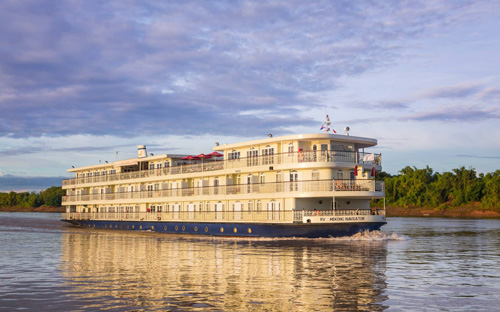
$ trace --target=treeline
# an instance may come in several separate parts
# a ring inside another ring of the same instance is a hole
[[[65,195],[65,191],[60,187],[53,186],[45,190],[38,192],[18,192],[0,193],[0,207],[12,207],[14,206],[22,208],[36,208],[42,206],[52,206],[57,207],[61,206],[62,196]]]
[[[385,181],[386,196],[386,204],[400,207],[417,206],[437,207],[443,204],[447,204],[453,206],[465,205],[479,202],[483,208],[500,210],[500,170],[490,173],[477,175],[475,169],[467,169],[464,167],[457,169],[453,169],[452,172],[434,173],[432,169],[427,166],[425,169],[418,169],[414,167],[407,166],[400,171],[398,175],[391,176],[390,174],[383,172],[377,173],[377,178],[381,179]]]

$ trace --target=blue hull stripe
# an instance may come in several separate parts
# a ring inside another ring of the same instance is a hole
[[[367,230],[371,231],[378,230],[387,222],[357,223],[312,224],[267,224],[259,223],[255,224],[229,223],[198,223],[163,221],[154,222],[89,220],[61,220],[69,223],[86,228],[143,231],[149,231],[161,233],[178,234],[193,234],[223,236],[260,237],[307,237],[311,238],[324,237],[334,237],[349,236]]]

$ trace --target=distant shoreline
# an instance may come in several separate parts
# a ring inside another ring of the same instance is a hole
[[[477,204],[472,204],[470,205],[453,207],[448,205],[442,205],[438,207],[408,207],[386,206],[386,215],[389,217],[432,217],[455,218],[491,219],[500,219],[500,209],[496,210],[482,208]]]
[[[0,207],[0,212],[41,212],[60,213],[65,212],[65,207],[44,206],[36,207],[37,208],[29,207],[25,208],[21,207],[13,206],[11,207]]]

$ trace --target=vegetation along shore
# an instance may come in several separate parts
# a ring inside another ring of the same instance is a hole
[[[422,169],[408,166],[399,171],[397,175],[391,175],[383,171],[378,173],[376,178],[385,181],[386,199],[386,210],[387,216],[404,216],[483,218],[500,218],[500,170],[485,174],[477,174],[475,169],[462,167],[449,172],[435,173],[428,167]],[[18,192],[0,193],[0,211],[23,211],[62,212],[61,202],[65,192],[60,187],[54,186],[40,192]],[[372,202],[372,206],[383,206],[383,200],[376,200]]]

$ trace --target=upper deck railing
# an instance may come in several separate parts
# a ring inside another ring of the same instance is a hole
[[[212,160],[199,163],[189,164],[184,164],[162,168],[120,173],[90,176],[74,178],[63,180],[63,186],[92,183],[99,183],[150,177],[169,176],[188,173],[207,172],[229,169],[235,169],[259,166],[271,166],[281,164],[318,163],[333,163],[337,162],[357,164],[381,165],[381,154],[366,153],[360,152],[332,151],[300,151],[294,152],[243,158],[216,161]]]
[[[194,187],[171,189],[145,190],[130,192],[123,192],[87,194],[83,195],[70,193],[62,198],[62,203],[75,202],[106,201],[136,199],[152,198],[150,199],[161,198],[167,200],[169,198],[202,196],[205,198],[212,196],[252,194],[303,193],[326,192],[345,192],[349,191],[354,192],[384,192],[385,186],[384,181],[377,181],[373,179],[339,179],[335,180],[320,180],[298,181],[247,184]]]

